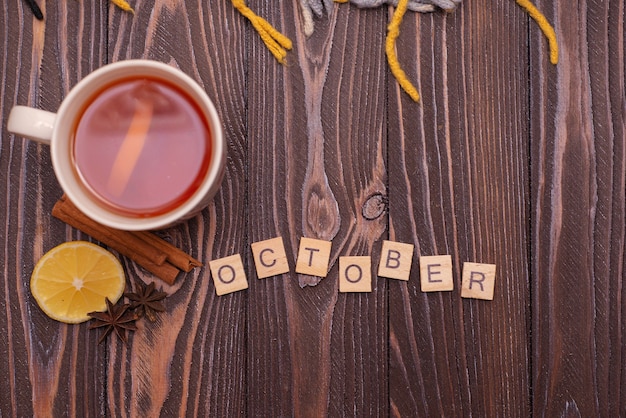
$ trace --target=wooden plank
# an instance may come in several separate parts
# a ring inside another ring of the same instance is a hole
[[[36,23],[22,0],[7,0],[0,9],[0,125],[5,126],[10,107],[18,102],[54,111],[72,86],[89,72],[111,60],[145,57],[167,62],[190,74],[216,99],[230,145],[225,184],[210,207],[190,222],[159,233],[206,263],[167,289],[166,310],[153,325],[143,320],[127,346],[113,339],[98,347],[98,333],[52,321],[38,309],[28,290],[30,272],[42,253],[65,240],[90,238],[50,217],[50,210],[62,192],[53,176],[49,148],[0,132],[1,257],[0,326],[2,330],[0,373],[7,381],[0,395],[1,416],[253,416],[387,416],[626,416],[626,381],[624,376],[626,303],[622,296],[626,235],[625,0],[589,0],[570,5],[540,0],[536,4],[556,26],[561,46],[561,63],[555,68],[548,63],[547,44],[537,27],[513,2],[465,1],[453,14],[406,15],[397,47],[399,60],[422,94],[422,104],[411,103],[388,72],[383,51],[386,26],[392,9],[360,10],[350,5],[336,5],[329,19],[317,19],[313,38],[304,39],[297,2],[249,1],[251,7],[296,41],[284,67],[277,64],[246,20],[225,0],[211,2],[150,0],[136,3],[137,15],[129,16],[105,2],[42,2],[46,21]],[[371,266],[378,266],[383,239],[415,244],[417,256],[452,254],[453,291],[422,293],[416,262],[407,281],[372,277],[372,293],[339,294],[339,256],[372,256]],[[291,272],[257,281],[249,243],[282,236]],[[333,241],[330,270],[326,278],[295,274],[298,243],[303,236]],[[207,262],[240,253],[251,288],[217,298]],[[461,300],[461,270],[464,262],[497,264],[494,301]],[[124,259],[130,287],[136,280],[153,281],[149,274]]]
[[[383,46],[386,17],[384,9],[361,11],[347,4],[336,6],[329,17],[316,20],[315,32],[307,40],[302,31],[298,1],[276,2],[258,0],[249,2],[251,8],[294,40],[294,50],[288,54],[286,67],[278,66],[254,32],[250,41],[249,90],[249,186],[250,232],[252,242],[280,235],[284,238],[287,253],[294,264],[300,237],[332,240],[330,271],[326,278],[292,274],[261,280],[250,280],[249,299],[249,410],[264,416],[367,416],[388,414],[387,373],[386,281],[374,281],[372,294],[338,294],[338,256],[373,254],[386,227],[385,206],[385,67]],[[378,265],[377,254],[371,264]]]
[[[247,164],[246,143],[246,86],[245,75],[246,53],[246,27],[229,0],[205,2],[199,1],[157,1],[136,2],[135,16],[112,8],[110,13],[108,55],[110,61],[134,58],[147,58],[165,62],[177,67],[198,81],[215,103],[223,125],[229,156],[222,187],[209,207],[193,220],[161,232],[164,237],[202,261],[206,266],[188,274],[171,287],[164,288],[171,296],[167,298],[166,310],[154,324],[142,322],[127,348],[117,344],[111,346],[109,350],[106,388],[107,398],[107,415],[168,416],[240,416],[246,414],[246,292],[238,292],[220,297],[216,296],[208,265],[209,260],[248,253],[245,168]],[[152,280],[147,273],[128,263],[127,268],[132,280]]]
[[[0,416],[81,416],[98,415],[102,408],[104,373],[104,347],[97,345],[98,334],[87,331],[87,325],[65,325],[48,318],[38,307],[29,290],[30,276],[35,264],[46,251],[66,240],[85,237],[66,228],[64,224],[49,216],[52,206],[62,193],[56,181],[50,160],[49,148],[9,134],[4,129],[10,109],[15,104],[30,105],[54,112],[70,88],[85,74],[102,63],[106,25],[106,9],[98,2],[48,2],[43,9],[45,20],[36,21],[24,1],[8,0],[0,8],[0,76],[3,81],[0,85],[0,125],[4,128],[0,134],[0,193],[2,204],[0,208],[0,248],[2,287],[0,294],[0,327],[3,337],[0,342],[3,359],[0,363],[0,375],[4,379],[0,402]]]
[[[452,14],[405,15],[397,45],[397,54],[410,80],[415,82],[423,100],[418,104],[412,103],[393,78],[389,78],[389,137],[388,141],[390,222],[388,239],[415,244],[418,257],[451,254],[455,284],[452,292],[424,293],[420,291],[419,269],[413,269],[408,282],[389,281],[390,343],[390,411],[393,416],[530,416],[529,341],[529,300],[527,256],[528,207],[528,94],[527,17],[513,2],[465,1]],[[499,272],[498,292],[492,302],[462,299],[460,295],[462,262],[497,264]]]
[[[539,1],[538,5],[555,24],[560,46],[560,59],[557,68],[547,64],[545,41],[538,32],[532,32],[532,93],[531,97],[532,181],[532,202],[533,350],[533,408],[535,413],[550,416],[623,416],[626,412],[626,383],[624,375],[626,352],[624,341],[626,306],[623,296],[625,227],[626,121],[624,115],[625,75],[624,1],[588,1],[577,3],[575,7],[557,2]]]

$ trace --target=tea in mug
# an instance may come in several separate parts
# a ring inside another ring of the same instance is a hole
[[[211,131],[208,123],[197,103],[183,90],[163,79],[147,77],[137,77],[119,80],[104,88],[87,103],[73,130],[73,143],[72,156],[76,171],[86,188],[102,205],[125,215],[144,217],[160,215],[180,206],[195,193],[208,171],[211,154]]]

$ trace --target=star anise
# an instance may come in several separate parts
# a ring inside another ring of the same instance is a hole
[[[138,317],[145,316],[153,323],[156,319],[156,312],[164,312],[165,308],[161,301],[167,296],[167,293],[163,292],[161,288],[156,291],[154,281],[147,285],[140,281],[136,281],[136,290],[137,291],[123,294],[131,301],[130,305],[131,309],[134,309]]]
[[[123,304],[119,303],[115,305],[106,297],[107,311],[103,312],[92,312],[87,314],[93,318],[93,323],[89,324],[89,329],[104,328],[104,331],[99,338],[98,343],[104,341],[108,334],[114,331],[115,333],[122,341],[126,342],[126,330],[134,331],[137,329],[134,323],[137,317],[133,312],[129,311],[130,304]]]

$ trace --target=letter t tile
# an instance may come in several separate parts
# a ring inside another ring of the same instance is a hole
[[[331,241],[327,241],[303,237],[302,237],[300,241],[299,251],[296,266],[296,272],[320,277],[326,277],[328,273],[328,268],[332,243]]]

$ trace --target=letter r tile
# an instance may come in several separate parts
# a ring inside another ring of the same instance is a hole
[[[410,244],[384,240],[383,242],[378,272],[378,276],[407,281],[409,277],[411,269],[413,255],[414,245]]]
[[[328,272],[328,268],[330,257],[332,242],[328,241],[302,237],[300,243],[298,256],[296,264],[296,273],[305,274],[321,277],[326,277]]]
[[[252,251],[258,279],[261,279],[289,272],[289,266],[285,251],[282,236],[254,243],[251,244]]]
[[[496,269],[496,265],[490,264],[482,264],[465,262],[463,266],[462,281],[461,297],[466,298],[471,298],[487,300],[493,300],[495,279]]]
[[[231,256],[210,261],[209,264],[215,287],[216,293],[219,296],[249,288],[240,254],[236,254]]]

